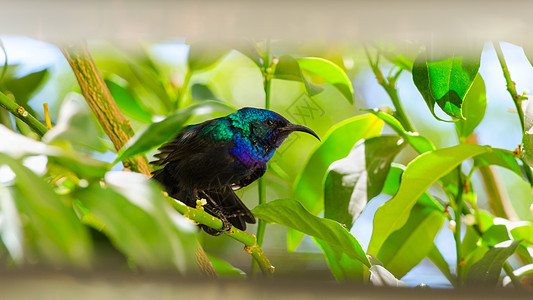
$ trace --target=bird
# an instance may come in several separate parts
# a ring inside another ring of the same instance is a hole
[[[219,230],[203,225],[199,225],[206,233],[216,236],[228,230],[233,226],[244,231],[247,223],[253,224],[257,221],[251,212],[234,192],[247,186],[264,175],[267,168],[267,163],[272,157],[276,150],[291,133],[297,131],[308,133],[320,140],[319,136],[308,127],[292,123],[275,111],[250,107],[244,107],[226,116],[208,120],[202,123],[190,125],[181,130],[174,139],[160,147],[151,164],[160,168],[152,172],[152,178],[163,186],[169,196],[180,201],[189,206],[196,207],[199,200],[204,202],[202,207],[206,212],[222,220],[224,226]]]

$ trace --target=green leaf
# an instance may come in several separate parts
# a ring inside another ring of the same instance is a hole
[[[8,129],[4,126],[0,125],[0,139],[3,143],[0,143],[0,152],[11,156],[15,158],[19,158],[32,155],[46,155],[48,159],[48,164],[54,164],[65,168],[83,177],[87,177],[102,178],[107,170],[111,167],[109,164],[92,158],[80,153],[54,146],[51,146],[16,133]]]
[[[193,225],[175,211],[171,209],[156,184],[141,174],[130,172],[109,172],[105,178],[110,187],[103,187],[98,184],[76,191],[74,197],[80,200],[85,212],[82,221],[88,220],[88,225],[102,224],[106,227],[96,227],[95,229],[103,231],[120,251],[132,259],[134,263],[146,269],[153,270],[178,270],[183,273],[194,273],[198,271],[195,258],[196,241],[196,230]],[[95,218],[98,222],[90,221]]]
[[[326,134],[321,144],[314,150],[305,166],[296,178],[293,190],[293,194],[294,198],[303,204],[305,208],[315,215],[319,213],[323,208],[323,181],[329,165],[335,161],[347,156],[350,151],[359,140],[368,138],[379,135],[383,125],[383,121],[370,114],[365,114],[348,119],[333,126]],[[293,232],[289,229],[288,242],[288,250],[294,250],[303,236],[299,233]]]
[[[328,60],[322,58],[314,57],[308,57],[304,58],[298,58],[297,61],[301,69],[306,71],[312,73],[321,78],[326,82],[336,88],[346,99],[350,104],[353,104],[353,88],[350,80],[344,71],[338,66],[332,62]]]
[[[504,149],[493,148],[491,152],[485,154],[479,155],[474,158],[474,165],[471,173],[476,169],[480,167],[485,166],[493,165],[502,167],[508,169],[516,174],[521,178],[525,180],[522,175],[522,173],[515,156],[512,151]]]
[[[482,239],[484,243],[491,247],[502,242],[509,240],[509,234],[506,226],[504,225],[493,225],[486,231],[482,234]]]
[[[211,67],[225,55],[230,51],[224,46],[220,46],[220,44],[210,43],[192,43],[189,48],[188,61],[187,60],[189,70],[192,71],[202,70]]]
[[[516,240],[523,240],[531,245],[533,245],[533,225],[531,222],[525,221],[520,221],[522,224],[510,229],[510,233],[513,239]]]
[[[401,177],[405,169],[405,166],[398,164],[392,163],[391,167],[385,180],[383,188],[382,193],[390,195],[395,195],[399,189],[401,181]],[[443,206],[432,197],[428,192],[424,192],[417,201],[417,203],[424,206],[431,207],[442,212],[444,211]]]
[[[497,284],[503,265],[508,258],[513,254],[520,243],[520,241],[509,241],[500,244],[491,249],[477,262],[471,267],[466,278],[467,285],[477,285],[494,286]]]
[[[152,120],[152,116],[146,109],[142,107],[141,103],[133,91],[113,81],[106,79],[105,82],[113,98],[117,104],[120,110],[128,117],[143,123],[150,123]]]
[[[243,279],[247,277],[246,273],[239,269],[233,266],[229,263],[222,259],[217,257],[210,254],[206,254],[209,260],[212,264],[215,270],[221,277],[228,278],[241,278]]]
[[[279,57],[274,74],[274,78],[279,79],[287,80],[296,81],[304,83],[308,95],[311,97],[316,95],[323,91],[323,88],[317,85],[311,83],[307,81],[303,75],[297,60],[289,55],[284,55]]]
[[[230,106],[218,101],[206,101],[182,109],[175,112],[163,120],[149,125],[142,130],[136,133],[123,147],[119,152],[115,162],[117,162],[136,155],[142,154],[176,137],[192,115],[207,114],[216,111],[231,111]]]
[[[263,66],[263,60],[257,50],[255,43],[250,41],[243,41],[245,42],[238,43],[235,45],[235,49],[252,60],[257,66],[258,68],[262,68]]]
[[[327,243],[317,238],[313,237],[313,241],[319,246],[323,253],[329,268],[336,280],[340,282],[353,281],[362,281],[364,274],[364,266],[360,260],[352,258],[339,248],[331,246]]]
[[[74,145],[82,146],[91,149],[81,149],[88,153],[92,149],[104,153],[107,149],[100,139],[102,131],[99,127],[95,119],[94,115],[81,95],[74,93],[70,93],[64,100],[59,113],[57,124],[44,135],[42,139],[45,142],[51,144],[57,144],[61,142],[68,142]]]
[[[297,201],[290,199],[279,199],[256,207],[251,211],[255,216],[269,222],[273,222],[297,230],[328,243],[331,247],[336,247],[343,251],[351,258],[357,259],[370,268],[370,264],[363,249],[355,237],[337,222],[327,219],[317,217],[311,214]]]
[[[402,177],[402,181],[399,189],[395,196],[380,207],[375,214],[372,237],[368,249],[369,254],[375,255],[379,252],[387,238],[395,231],[399,229],[406,223],[411,209],[419,197],[433,184],[440,178],[450,172],[463,161],[474,156],[491,151],[490,147],[471,144],[461,144],[453,147],[436,150],[431,152],[427,152],[419,156],[409,163]]]
[[[218,100],[216,97],[207,85],[198,83],[196,83],[191,86],[191,95],[194,100]]]
[[[391,166],[392,162],[396,156],[406,145],[403,140],[396,136],[381,136],[368,139],[365,142],[365,154],[366,170],[368,175],[367,190],[368,199],[371,199],[381,193]]]
[[[465,97],[471,87],[479,69],[479,56],[475,57],[471,57],[455,54],[450,57],[436,58],[431,58],[426,51],[422,51],[415,61],[412,71],[414,83],[422,95],[434,117],[439,120],[433,109],[436,103],[443,111],[454,119],[465,119],[463,113],[462,108]]]
[[[48,69],[44,69],[39,71],[28,74],[22,77],[9,76],[3,80],[3,86],[5,86],[5,91],[8,91],[13,94],[18,104],[23,106],[30,114],[35,115],[35,113],[32,108],[27,104],[33,94],[37,91],[47,76],[48,74]]]
[[[380,193],[390,168],[391,162],[404,145],[401,139],[396,136],[382,136],[369,139],[355,146],[348,156],[331,164],[324,185],[324,193],[325,217],[339,222],[345,226],[349,230],[366,205],[368,201]]]
[[[475,78],[470,89],[465,96],[463,104],[462,111],[465,120],[458,120],[455,124],[458,135],[461,140],[465,139],[473,133],[475,128],[480,124],[485,114],[486,107],[487,103],[485,86],[484,81],[480,74],[478,73]]]
[[[172,110],[175,99],[169,93],[168,87],[170,84],[165,77],[160,74],[157,68],[153,68],[154,64],[148,57],[144,57],[144,63],[134,62],[129,62],[128,65],[134,76],[132,78],[128,78],[128,82],[131,84],[135,82],[138,89],[144,91],[147,95],[151,96],[147,101],[143,101],[144,96],[138,99],[145,104],[145,108],[151,108],[159,114],[165,114]]]
[[[7,209],[8,202],[16,208],[11,207],[11,212],[19,215],[5,220],[12,226],[23,226],[19,228],[24,234],[22,243],[25,260],[39,259],[56,266],[69,266],[88,267],[92,255],[91,251],[92,247],[88,231],[81,223],[70,207],[66,205],[66,201],[56,194],[44,180],[15,160],[0,152],[0,166],[7,165],[16,175],[13,186],[7,187],[0,185],[0,189],[9,189],[10,199],[2,197],[1,201],[2,209]],[[22,216],[25,220],[17,225],[17,219],[22,220]],[[13,238],[4,236],[2,238]]]
[[[431,207],[416,204],[411,211],[409,218],[403,227],[390,235],[384,243],[379,252],[377,257],[389,271],[399,278],[402,277],[428,255],[434,246],[433,240],[443,224],[445,217],[444,213]]]
[[[395,131],[399,135],[407,141],[417,152],[421,154],[426,152],[431,151],[436,149],[432,142],[428,139],[422,136],[417,133],[407,132],[403,127],[399,121],[393,116],[389,114],[379,110],[363,110],[375,115],[381,119]]]
[[[102,178],[107,171],[111,168],[110,164],[73,151],[71,151],[55,148],[50,148],[48,152],[44,153],[47,155],[49,164],[58,165],[76,174],[80,177],[87,178]]]

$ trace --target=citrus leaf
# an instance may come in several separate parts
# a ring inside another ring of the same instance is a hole
[[[211,67],[225,55],[230,51],[229,49],[219,44],[201,42],[199,43],[193,43],[190,45],[187,63],[190,71],[194,71],[206,69]]]
[[[363,249],[355,237],[340,224],[332,220],[317,217],[311,214],[297,201],[290,199],[280,199],[256,206],[252,211],[255,216],[269,222],[273,222],[302,232],[325,242],[332,246],[340,249],[352,258],[357,259],[370,268],[370,264]]]
[[[522,175],[522,173],[515,156],[512,151],[504,149],[493,148],[491,152],[474,157],[474,168],[470,171],[472,172],[479,167],[493,165],[502,167],[507,169],[513,172],[525,180]]]
[[[428,255],[434,246],[433,240],[443,224],[445,217],[444,213],[431,207],[416,204],[411,211],[409,218],[403,227],[390,235],[384,243],[379,252],[377,257],[389,271],[399,278],[403,276],[414,267]]]
[[[307,57],[305,58],[298,58],[297,61],[301,69],[306,71],[312,73],[321,78],[326,82],[331,85],[339,91],[346,99],[350,104],[353,104],[353,88],[350,80],[344,71],[338,66],[332,62],[328,60],[322,58],[314,57]]]
[[[339,222],[345,226],[349,230],[366,205],[368,201],[380,193],[385,182],[392,161],[405,144],[402,141],[398,136],[381,136],[368,139],[363,142],[355,146],[348,156],[331,164],[328,171],[324,185],[324,193],[325,217]]]
[[[337,281],[341,282],[352,281],[362,281],[364,274],[364,266],[360,260],[352,258],[339,248],[331,246],[327,243],[317,238],[312,237],[313,241],[319,246],[323,253],[329,268],[331,272]]]
[[[108,187],[103,187],[98,184],[75,191],[74,197],[80,200],[85,212],[81,221],[88,219],[87,225],[103,224],[104,227],[96,227],[95,229],[103,231],[120,251],[132,259],[134,263],[146,269],[153,270],[177,270],[183,273],[198,272],[195,260],[196,238],[196,229],[194,225],[169,207],[158,186],[142,174],[130,172],[108,172],[105,177]],[[95,218],[98,222],[90,221]]]
[[[450,57],[431,58],[425,49],[419,55],[414,63],[412,71],[414,83],[422,95],[431,112],[437,120],[442,120],[434,113],[434,107],[436,103],[443,111],[454,119],[465,119],[463,113],[462,108],[465,97],[468,91],[471,87],[479,69],[479,56],[475,57],[471,57],[455,54]]]
[[[521,221],[522,224],[511,229],[510,228],[510,233],[513,239],[516,240],[523,240],[531,245],[533,245],[533,225],[531,222],[527,221]]]
[[[209,260],[212,264],[214,268],[218,275],[225,278],[245,278],[247,277],[246,273],[239,269],[231,265],[231,264],[224,260],[218,257],[214,256],[210,254],[206,254]]]
[[[15,175],[14,184],[8,188],[19,216],[25,215],[25,220],[23,224],[24,240],[23,244],[25,257],[38,258],[54,265],[65,266],[73,265],[80,267],[88,267],[92,256],[91,249],[92,247],[88,231],[81,223],[71,208],[66,205],[65,199],[61,199],[44,180],[15,160],[0,152],[0,166],[5,165],[10,168]],[[5,209],[6,202],[2,202],[3,209]]]
[[[395,196],[380,207],[377,211],[374,218],[372,235],[368,249],[368,253],[376,256],[379,252],[385,241],[393,232],[401,228],[407,220],[411,209],[419,197],[433,184],[442,177],[450,172],[463,161],[474,156],[491,151],[491,147],[472,144],[462,144],[452,147],[446,148],[424,153],[410,162],[402,176],[402,181],[399,189]]]
[[[473,133],[475,128],[480,124],[485,114],[487,102],[485,84],[483,79],[479,73],[478,73],[465,97],[462,109],[465,120],[458,120],[455,124],[458,135],[461,140],[465,139]]]
[[[418,133],[408,132],[404,129],[400,122],[393,116],[389,114],[379,110],[363,110],[375,115],[381,119],[395,131],[399,135],[407,141],[417,152],[421,154],[426,152],[431,151],[436,149],[432,142],[428,139],[424,137],[419,135]]]
[[[497,284],[503,265],[508,258],[513,254],[520,243],[520,241],[508,241],[497,245],[486,253],[480,260],[473,264],[468,273],[466,279],[467,284],[472,285],[479,285],[494,286]]]
[[[314,150],[305,166],[296,178],[293,190],[293,195],[294,199],[302,203],[302,205],[314,215],[318,214],[323,208],[323,181],[329,165],[335,161],[347,156],[350,151],[359,140],[368,138],[379,135],[383,125],[383,121],[370,114],[365,114],[348,119],[333,126],[326,134],[321,144]],[[288,241],[288,250],[294,250],[303,236],[299,233],[289,230]]]
[[[105,82],[113,98],[117,104],[120,110],[128,117],[143,123],[150,123],[152,120],[152,116],[147,110],[142,107],[139,100],[135,94],[129,89],[113,81],[106,79]]]
[[[304,83],[307,93],[311,97],[316,95],[323,91],[323,88],[307,81],[303,75],[300,67],[296,59],[289,55],[284,55],[279,57],[274,74],[274,78],[279,79],[287,80],[296,81]]]

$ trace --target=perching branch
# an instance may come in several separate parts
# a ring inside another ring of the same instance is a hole
[[[38,135],[42,137],[47,131],[46,125],[44,125],[32,115],[21,106],[4,94],[0,91],[0,106],[10,112],[16,117],[31,127]]]
[[[262,271],[267,276],[272,276],[274,272],[274,268],[270,263],[268,259],[264,254],[261,248],[258,244],[255,236],[240,230],[232,226],[231,229],[225,232],[226,235],[244,244],[244,251],[248,252],[255,259]],[[223,228],[223,222],[219,219],[209,214],[202,209],[198,209],[190,207],[172,198],[168,197],[167,198],[170,204],[180,213],[186,217],[196,222],[210,227],[219,230]]]

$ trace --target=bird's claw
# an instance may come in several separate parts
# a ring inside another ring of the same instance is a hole
[[[206,225],[201,225],[200,227],[207,233],[214,236],[218,236],[231,229],[232,225],[223,214],[219,214],[217,217],[222,221],[223,225],[223,227],[219,230],[213,228]]]

